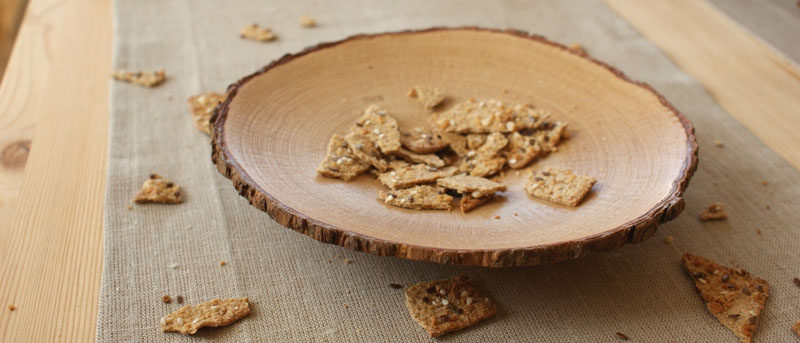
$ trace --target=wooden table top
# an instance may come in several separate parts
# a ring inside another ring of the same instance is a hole
[[[111,0],[31,0],[0,87],[0,262],[0,342],[72,341],[94,341],[102,265],[102,219],[107,157],[109,75],[111,68],[112,37]],[[800,126],[800,69],[746,30],[704,1],[688,0],[646,2],[635,0],[605,0],[609,5],[645,36],[665,51],[681,68],[701,82],[722,106],[771,148],[800,169],[800,136],[791,130]],[[13,312],[6,307],[12,304],[17,308]]]

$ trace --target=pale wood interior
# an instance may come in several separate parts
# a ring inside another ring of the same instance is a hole
[[[644,215],[670,194],[687,160],[687,134],[676,116],[650,91],[625,81],[603,67],[552,45],[508,34],[465,30],[396,35],[356,40],[314,52],[278,66],[248,82],[232,101],[223,137],[233,157],[258,187],[284,204],[316,220],[366,236],[405,244],[454,249],[503,249],[555,244],[602,234]],[[540,160],[518,175],[511,171],[503,180],[509,186],[504,198],[470,213],[405,210],[387,206],[377,200],[378,182],[366,174],[349,183],[316,176],[315,169],[325,153],[326,142],[334,132],[343,132],[369,103],[381,104],[405,127],[425,124],[428,115],[414,99],[407,98],[406,91],[416,83],[444,87],[451,98],[444,108],[469,97],[501,99],[513,103],[531,103],[552,113],[553,118],[569,122],[571,138],[561,145],[558,152]],[[568,168],[597,177],[598,182],[584,203],[576,209],[532,199],[522,189],[529,168]]]

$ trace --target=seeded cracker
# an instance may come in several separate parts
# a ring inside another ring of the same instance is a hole
[[[131,83],[148,87],[155,87],[162,83],[165,79],[165,71],[163,69],[155,71],[148,71],[130,72],[122,70],[113,72],[111,77],[117,80],[129,82]]]
[[[452,197],[446,194],[444,188],[435,186],[421,185],[410,188],[387,191],[380,191],[379,196],[385,203],[394,206],[411,209],[424,210],[451,210],[451,205]]]
[[[417,127],[407,132],[401,132],[400,141],[404,147],[413,152],[423,154],[434,153],[447,147],[447,143],[443,141],[439,135],[433,133],[429,130]]]
[[[509,167],[513,169],[520,169],[526,167],[539,153],[541,149],[539,145],[534,138],[524,136],[516,132],[508,135],[509,144],[508,144],[504,152]]]
[[[215,327],[226,326],[250,314],[249,302],[248,298],[233,298],[229,299],[215,299],[209,302],[199,304],[195,306],[187,305],[161,319],[161,328],[163,332],[178,332],[191,335],[196,333],[201,327]]]
[[[428,166],[424,164],[416,164],[412,165],[405,163],[400,164],[393,163],[393,170],[378,174],[378,178],[380,182],[391,189],[405,188],[420,184],[433,182],[440,178],[453,175],[458,169],[454,167],[437,168]]]
[[[347,181],[369,169],[369,164],[358,159],[351,151],[346,141],[338,135],[334,134],[329,142],[327,154],[325,158],[321,163],[317,169],[318,173],[323,176],[341,179]]]
[[[408,150],[401,148],[395,154],[400,157],[409,162],[422,163],[430,166],[437,167],[445,167],[445,162],[435,154],[418,154]]]
[[[723,203],[713,203],[704,211],[699,215],[700,220],[704,221],[713,220],[721,220],[727,218],[727,214],[722,204]]]
[[[435,131],[447,145],[460,157],[465,157],[469,151],[467,145],[467,141],[465,136],[455,133],[444,132],[440,130]]]
[[[412,318],[418,323],[434,338],[450,332],[460,330],[473,325],[496,314],[497,310],[493,303],[476,288],[469,283],[466,276],[461,275],[450,279],[419,283],[406,288],[406,304]]]
[[[417,98],[422,105],[427,109],[432,109],[442,102],[445,98],[445,94],[443,90],[431,86],[417,85],[408,92],[408,96]]]
[[[476,150],[477,149],[484,144],[486,140],[488,135],[487,134],[471,133],[466,136],[467,147],[472,150]]]
[[[469,151],[466,156],[460,167],[460,171],[469,173],[469,175],[482,177],[494,174],[502,170],[506,162],[504,157],[497,156],[499,151],[506,147],[509,142],[502,133],[495,132],[487,136],[483,144],[475,151]]]
[[[196,128],[201,131],[207,134],[211,135],[210,119],[213,114],[214,110],[218,104],[225,100],[225,96],[226,95],[212,92],[210,93],[205,93],[191,97],[187,101],[191,111],[192,119]]]
[[[368,136],[380,149],[384,154],[391,154],[396,152],[401,148],[400,139],[400,135],[397,122],[395,119],[388,115],[386,111],[374,104],[367,107],[362,116],[358,121],[356,126],[366,129]]]
[[[566,130],[567,124],[562,122],[557,122],[553,123],[544,123],[540,128],[541,130],[536,132],[533,136],[543,152],[547,153],[556,151],[556,147],[566,135]]]
[[[269,41],[275,40],[277,37],[270,29],[261,27],[257,24],[253,23],[244,27],[240,31],[240,37],[246,39],[264,42]]]
[[[366,129],[354,127],[352,131],[345,136],[345,140],[350,148],[351,153],[361,160],[367,162],[380,171],[386,171],[388,168],[388,163],[378,148],[370,138],[366,132]]]
[[[479,198],[491,195],[498,191],[505,191],[507,186],[481,177],[469,176],[465,175],[461,175],[452,176],[442,178],[437,181],[438,185],[446,188],[455,190],[460,193],[464,194],[468,194],[475,198]]]
[[[752,337],[757,327],[758,321],[769,293],[769,286],[766,281],[752,276],[743,270],[736,271],[699,256],[686,253],[682,259],[682,265],[694,280],[695,286],[706,304],[707,309],[725,326],[732,331],[744,343],[752,342]]]
[[[460,201],[460,208],[462,213],[466,213],[486,203],[495,198],[494,194],[481,197],[477,198],[473,197],[469,194],[464,194]]]
[[[575,174],[570,170],[564,170],[548,169],[545,171],[532,172],[524,189],[528,194],[534,197],[560,204],[574,207],[578,205],[596,182],[591,176]]]
[[[534,129],[543,123],[549,116],[546,112],[534,109],[529,105],[519,105],[511,106],[500,101],[492,99],[478,101],[474,99],[470,99],[455,106],[448,111],[438,114],[434,114],[434,120],[435,126],[447,132],[465,133],[480,133],[501,132],[506,133],[518,131],[524,129]]]
[[[149,179],[145,181],[141,188],[134,198],[134,202],[141,204],[142,203],[153,203],[176,204],[183,202],[182,192],[180,187],[156,174],[151,174]]]

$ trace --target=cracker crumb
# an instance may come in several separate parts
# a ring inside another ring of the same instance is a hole
[[[12,311],[16,310],[16,307],[14,305],[10,304],[9,303],[8,308],[11,312]]]
[[[183,304],[184,302],[184,297],[180,295],[179,294],[176,298],[176,302],[179,304]]]
[[[674,238],[671,236],[665,236],[664,239],[664,243],[669,244],[670,244],[673,242]]]
[[[762,233],[760,229],[756,229],[756,233],[757,235],[761,235]]]
[[[390,283],[389,286],[390,287],[394,289],[400,289],[405,288],[402,285],[394,283]]]
[[[768,184],[769,183],[765,180],[761,182],[762,185],[767,186]]]
[[[586,52],[584,48],[581,44],[577,43],[575,43],[571,45],[570,44],[569,49],[580,54],[586,54]]]
[[[241,38],[253,40],[262,42],[271,41],[275,40],[277,37],[270,29],[261,27],[258,24],[254,23],[243,27],[240,31],[240,36]]]
[[[172,269],[176,269],[179,268],[180,265],[176,262],[169,265],[171,266],[168,266]]]
[[[127,205],[127,210],[129,211],[133,210],[133,206],[131,205]]]
[[[628,340],[629,338],[628,336],[621,332],[615,332],[615,334],[619,339],[624,340]]]
[[[346,309],[350,308],[349,307],[349,305],[348,304],[344,304],[343,308],[344,307]]]
[[[770,205],[766,205],[765,209],[767,210],[771,210],[771,206]]]
[[[151,174],[147,180],[143,184],[138,193],[135,195],[134,202],[139,204],[144,203],[178,204],[183,202],[183,195],[181,187],[163,178],[157,174]]]
[[[723,203],[713,203],[704,211],[699,215],[700,221],[717,220],[722,220],[727,218],[727,214],[722,204]]]
[[[514,216],[518,216],[518,213],[513,213]]]
[[[160,324],[163,332],[178,332],[191,335],[196,333],[200,328],[207,327],[218,327],[228,325],[250,314],[249,298],[232,298],[230,299],[216,299],[193,306],[184,306],[178,310],[169,314],[162,318]]]
[[[797,321],[797,322],[793,324],[792,329],[795,334],[799,336],[800,336],[800,321]],[[798,0],[798,5],[800,8],[800,0]]]
[[[494,219],[500,219],[502,218],[498,215],[496,215],[495,214]]]
[[[302,27],[309,28],[315,27],[318,23],[313,18],[306,15],[301,15],[299,18],[299,22]]]
[[[228,263],[225,261],[220,261],[219,264],[220,266],[224,266]]]
[[[151,88],[160,85],[166,78],[164,69],[153,71],[147,71],[131,72],[123,70],[113,72],[112,77],[113,79],[127,82]]]
[[[353,260],[349,259],[350,258],[345,258],[343,261],[344,263],[349,264],[353,263]]]
[[[170,296],[168,295],[163,295],[161,299],[162,302],[165,303],[171,303],[172,300]]]
[[[719,147],[723,147],[723,145],[722,141],[721,141],[717,139],[718,140],[714,140],[714,142],[715,146]]]

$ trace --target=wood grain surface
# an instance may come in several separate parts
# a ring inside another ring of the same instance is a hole
[[[234,86],[218,114],[213,135],[213,157],[219,169],[253,205],[269,213],[277,222],[321,241],[372,254],[463,265],[508,266],[556,262],[614,248],[650,237],[658,224],[672,219],[683,210],[682,193],[697,165],[697,145],[691,124],[649,86],[628,81],[619,71],[544,39],[519,32],[465,28],[428,30],[357,36],[282,58]],[[426,126],[431,114],[406,95],[409,88],[420,83],[446,88],[449,100],[437,109],[441,111],[469,98],[498,99],[511,104],[531,104],[552,114],[551,120],[568,122],[569,139],[559,145],[557,152],[536,160],[532,166],[518,172],[508,172],[501,181],[509,187],[501,198],[464,215],[456,211],[416,211],[389,207],[376,198],[381,185],[367,174],[347,182],[316,176],[316,167],[325,156],[328,139],[336,132],[343,136],[369,104],[377,104],[398,120],[401,129]],[[530,171],[544,168],[571,169],[599,180],[586,200],[577,209],[532,199],[522,190]]]
[[[85,342],[94,341],[102,250],[100,236],[102,231],[101,214],[102,210],[108,99],[107,91],[111,54],[110,0],[31,0],[0,88],[0,151],[18,141],[32,141],[25,168],[0,166],[0,256],[4,263],[0,264],[0,342],[70,341]],[[747,104],[723,99],[734,99],[742,94],[761,94],[766,90],[785,92],[785,81],[800,74],[797,67],[783,63],[747,63],[749,54],[774,57],[776,53],[702,1],[686,0],[647,2],[636,0],[605,0],[619,13],[707,87],[727,109],[770,146],[796,166],[800,166],[800,157],[788,151],[800,146],[798,134],[786,131],[787,123],[797,123],[797,103],[774,103],[772,97],[746,96]],[[744,82],[730,82],[729,75],[749,76]],[[14,156],[25,156],[25,150],[14,149]],[[6,304],[16,304],[17,310],[9,313]],[[683,34],[685,25],[693,29],[692,35]],[[67,120],[89,125],[69,124]],[[84,77],[70,79],[74,73]],[[766,110],[752,110],[753,105]],[[77,174],[75,165],[83,166]]]

